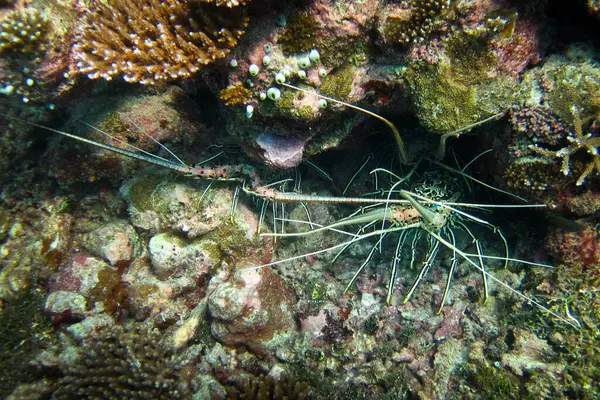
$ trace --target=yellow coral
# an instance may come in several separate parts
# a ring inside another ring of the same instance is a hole
[[[240,104],[245,104],[252,96],[251,92],[247,88],[246,89],[240,81],[237,84],[231,85],[224,89],[220,93],[220,99],[223,100],[226,106],[230,106]]]
[[[121,75],[127,82],[139,82],[143,84],[152,84],[158,81],[185,78],[195,73],[203,66],[225,56],[237,42],[247,25],[246,9],[243,1],[205,0],[108,0],[107,4],[95,3],[93,12],[89,13],[81,29],[74,49],[76,62],[76,72],[85,73],[92,79],[102,78],[109,80],[116,75]]]
[[[42,17],[36,9],[30,8],[26,8],[22,10],[15,10],[7,13],[0,21],[0,53],[9,50],[23,52],[28,52],[39,48],[44,38],[44,34],[48,28],[48,20]]]

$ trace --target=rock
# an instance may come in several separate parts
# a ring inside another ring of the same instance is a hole
[[[74,339],[82,340],[91,337],[96,332],[100,331],[106,327],[113,326],[115,322],[112,317],[103,313],[101,314],[89,316],[82,321],[69,326],[66,330],[70,335]]]
[[[65,319],[72,320],[70,319],[81,320],[85,317],[87,309],[87,302],[84,296],[74,292],[68,291],[56,291],[49,294],[44,307],[46,312],[53,318],[53,321],[59,322]]]
[[[236,271],[234,275],[218,286],[209,298],[208,304],[210,314],[214,320],[211,326],[212,333],[215,337],[226,345],[234,346],[239,345],[246,345],[258,352],[262,347],[262,343],[271,340],[277,332],[284,332],[296,329],[292,313],[292,308],[295,301],[295,296],[282,279],[274,272],[267,268]]]
[[[116,267],[108,265],[105,261],[87,254],[81,253],[76,253],[69,261],[62,265],[59,271],[50,277],[48,285],[49,292],[62,291],[66,291],[73,292],[84,297],[90,306],[100,302],[106,311],[111,312],[115,311],[120,307],[120,303],[125,295],[120,279],[122,270]]]
[[[201,239],[188,242],[178,236],[168,233],[162,233],[151,238],[148,245],[153,271],[159,279],[164,280],[170,277],[175,277],[186,276],[196,280],[201,275],[206,274],[214,267],[220,265],[220,250],[215,242]]]
[[[296,167],[302,160],[304,150],[304,146],[308,138],[300,138],[280,136],[269,133],[262,133],[255,139],[256,148],[256,152],[261,160],[267,165],[277,168],[287,169]]]
[[[131,261],[134,256],[135,245],[139,239],[133,227],[124,221],[118,221],[103,226],[91,232],[84,237],[84,245],[92,254],[105,259],[112,265]]]

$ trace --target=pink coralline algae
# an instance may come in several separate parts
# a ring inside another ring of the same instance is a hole
[[[582,229],[576,232],[555,231],[550,233],[547,238],[546,246],[549,252],[555,256],[562,262],[570,266],[582,268],[583,271],[592,270],[598,272],[598,266],[600,262],[600,233],[597,227],[588,225],[581,225]]]
[[[491,45],[496,55],[498,64],[498,69],[514,76],[518,75],[524,71],[528,66],[536,64],[540,61],[541,57],[540,52],[540,25],[531,20],[518,18],[512,31],[508,37],[501,35],[492,41]]]
[[[353,1],[345,2],[341,8],[335,1],[327,0],[317,0],[312,2],[309,14],[314,18],[316,25],[325,29],[321,33],[323,37],[348,38],[357,38],[364,34],[366,28],[370,26],[379,6],[379,1],[370,0],[357,2]]]
[[[135,260],[122,275],[122,280],[127,292],[127,298],[132,314],[139,319],[151,319],[159,326],[169,326],[179,321],[205,297],[208,276],[200,273],[201,265],[190,265],[186,275],[182,275],[165,277],[161,275],[162,279],[157,276],[151,265],[144,260]]]
[[[518,109],[511,110],[510,114],[510,121],[512,126],[515,131],[526,135],[535,143],[551,145],[555,145],[559,143],[561,139],[567,135],[568,129],[548,107],[534,106],[536,107],[525,107]],[[517,152],[517,144],[512,146]]]
[[[100,305],[102,310],[112,313],[120,311],[123,304],[121,304],[125,297],[125,292],[120,280],[122,271],[118,268],[113,267],[102,260],[83,253],[78,253],[60,267],[58,272],[51,276],[49,280],[48,287],[50,293],[57,292],[70,292],[75,293],[77,297],[82,296],[87,302],[88,309],[92,309],[96,305]],[[68,297],[66,293],[58,298]],[[49,310],[56,310],[52,306]],[[78,301],[73,304],[80,304]],[[53,295],[54,300],[57,295]]]
[[[262,269],[250,269],[237,271],[226,281],[218,285],[208,300],[209,311],[213,321],[211,328],[213,334],[226,345],[245,345],[260,353],[264,352],[266,343],[274,338],[276,334],[289,332],[295,330],[295,324],[292,312],[296,297],[283,280],[274,272],[266,267]]]

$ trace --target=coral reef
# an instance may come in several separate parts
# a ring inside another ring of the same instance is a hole
[[[307,52],[316,47],[317,43],[317,39],[315,34],[318,28],[317,23],[314,18],[305,12],[298,12],[293,14],[287,19],[284,33],[278,37],[278,41],[283,52],[293,54]]]
[[[571,157],[580,150],[586,151],[589,155],[590,159],[587,163],[583,171],[576,181],[577,186],[582,185],[591,174],[595,171],[597,176],[600,171],[600,155],[597,153],[600,146],[600,138],[592,136],[593,133],[583,134],[583,127],[582,127],[578,109],[574,106],[572,109],[573,115],[573,121],[574,125],[573,132],[570,132],[566,139],[569,144],[556,151],[549,150],[532,144],[529,148],[543,157],[551,159],[556,158],[561,159],[561,171],[565,176],[570,176],[570,161]]]
[[[229,62],[227,86],[218,88],[220,96],[229,95],[234,88],[244,96],[235,96],[234,100],[247,109],[231,107],[226,111],[229,115],[227,127],[229,134],[235,137],[249,155],[270,166],[285,169],[295,167],[302,159],[340,145],[354,127],[364,120],[363,115],[344,112],[344,108],[316,96],[310,95],[311,91],[353,103],[364,100],[368,94],[367,84],[374,79],[368,66],[369,42],[361,42],[357,39],[366,36],[373,25],[379,2],[374,0],[363,2],[354,1],[341,4],[331,1],[317,1],[302,9],[290,11],[287,16],[285,25],[280,27],[271,16],[266,16],[251,26],[247,36],[254,39],[249,43],[242,42],[228,58]],[[309,92],[302,92],[281,86],[278,82],[296,85]],[[293,148],[290,155],[282,155],[282,148]],[[251,92],[248,97],[242,87]]]
[[[593,2],[573,3],[501,0],[422,1],[312,0],[289,3],[239,0],[42,2],[0,1],[0,15],[11,43],[0,50],[0,108],[8,117],[0,141],[0,395],[9,399],[82,398],[235,398],[422,399],[599,398],[600,252],[599,218],[600,75],[593,34],[599,25]],[[149,165],[57,135],[48,136],[42,125],[143,154],[158,163]],[[385,126],[335,99],[384,116],[400,131],[411,154],[402,166]],[[388,204],[394,215],[362,201],[398,200],[396,189],[443,200],[439,203],[413,201],[423,212]],[[441,135],[466,127],[474,131],[448,143],[446,160],[433,160]],[[18,19],[41,24],[32,44],[19,47]],[[444,249],[426,212],[444,217],[442,234],[455,248]],[[498,116],[493,124],[470,126],[490,116]],[[539,208],[522,210],[523,199]],[[13,117],[37,124],[28,127]]]
[[[74,80],[67,75],[72,61],[71,54],[73,31],[80,6],[60,2],[44,3],[18,1],[13,5],[0,10],[0,83],[0,102],[3,102],[3,110],[14,112],[13,108],[23,105],[33,104],[52,110],[59,103],[67,98],[66,93],[74,86]],[[32,110],[28,110],[27,114],[32,114]],[[36,111],[43,115],[42,110]]]
[[[170,0],[166,2],[154,1],[148,4],[135,0],[115,0],[107,3],[97,2],[86,16],[86,23],[80,26],[74,50],[74,56],[76,63],[76,72],[85,74],[91,79],[102,78],[109,80],[116,75],[121,75],[127,82],[139,82],[143,84],[153,84],[158,81],[180,79],[190,77],[202,67],[224,57],[237,42],[248,23],[244,6],[237,2],[222,2]]]
[[[23,291],[31,289],[40,275],[44,276],[57,267],[63,257],[70,249],[72,236],[71,229],[73,221],[72,216],[62,212],[59,199],[52,199],[40,200],[33,196],[24,201],[20,198],[14,199],[6,194],[1,212],[3,216],[2,227],[3,236],[0,258],[2,268],[0,272],[0,307],[4,300],[9,300]]]
[[[278,399],[283,398],[293,400],[300,400],[314,398],[318,396],[313,396],[314,390],[307,383],[295,380],[284,374],[277,379],[270,376],[248,376],[244,379],[239,379],[233,384],[228,385],[226,388],[229,398],[234,399],[250,398],[251,399]]]
[[[511,111],[510,126],[512,131],[508,146],[508,160],[505,164],[504,177],[507,184],[512,190],[517,189],[522,195],[531,200],[551,204],[553,209],[570,217],[593,215],[598,209],[596,199],[598,195],[597,175],[599,164],[597,153],[598,141],[598,124],[597,119],[598,99],[595,94],[600,86],[600,77],[597,65],[586,60],[587,49],[579,47],[570,47],[563,56],[552,56],[541,68],[532,70],[526,73],[520,90],[522,103]]]
[[[43,295],[35,289],[28,289],[22,291],[12,299],[4,304],[3,308],[0,312],[0,367],[3,372],[0,381],[0,396],[4,397],[8,396],[16,384],[34,381],[38,377],[28,363],[34,358],[40,347],[52,344],[54,340],[48,319],[40,310],[43,303]]]
[[[583,271],[592,271],[596,276],[600,271],[598,268],[600,261],[600,237],[597,226],[591,226],[588,224],[581,224],[579,230],[574,232],[559,230],[554,230],[548,234],[546,246],[549,252],[562,262],[573,268],[579,267]]]
[[[429,131],[442,134],[459,129],[508,109],[515,100],[515,79],[508,74],[497,70],[498,66],[497,58],[486,38],[460,33],[447,39],[442,48],[446,55],[435,64],[419,63],[413,64],[404,76],[407,81],[407,85],[413,99],[413,106],[421,124]]]
[[[229,86],[221,91],[220,98],[226,106],[230,106],[242,104],[246,104],[250,100],[251,96],[251,91],[245,88],[241,82],[238,82],[233,85]]]
[[[62,123],[64,131],[86,137],[124,149],[131,150],[155,151],[159,147],[156,141],[164,143],[184,159],[190,152],[194,158],[189,158],[195,162],[203,157],[202,152],[213,140],[212,131],[199,121],[200,111],[179,88],[170,86],[157,93],[135,93],[110,96],[109,101],[102,95],[91,96],[80,102],[71,109],[71,116]],[[86,146],[79,146],[76,150],[66,145],[67,141],[60,137],[53,137],[51,149],[46,155],[49,165],[50,174],[63,184],[71,184],[75,182],[92,182],[104,179],[111,181],[119,180],[137,168],[141,164],[108,152]],[[112,141],[97,130],[81,122],[82,121],[112,136]]]

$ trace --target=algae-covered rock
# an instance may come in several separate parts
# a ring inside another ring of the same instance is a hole
[[[164,173],[157,173],[137,177],[124,184],[121,191],[129,204],[129,210],[133,226],[154,232],[168,232],[172,234],[171,238],[179,237],[189,239],[202,238],[204,243],[201,247],[210,242],[217,245],[209,245],[210,251],[203,247],[200,253],[211,254],[211,259],[220,259],[221,254],[227,255],[228,262],[237,266],[262,264],[269,261],[272,253],[272,239],[258,236],[259,216],[241,201],[237,201],[234,208],[233,187],[226,185],[214,184],[204,181],[181,181]],[[182,248],[188,246],[182,243],[174,246]]]
[[[68,262],[62,264],[59,270],[50,277],[48,284],[48,288],[51,293],[58,292],[71,292],[78,295],[83,296],[87,303],[89,308],[95,305],[108,312],[114,312],[120,308],[125,295],[120,279],[122,270],[110,265],[103,260],[83,253],[75,253]],[[73,295],[62,294],[58,299],[68,299],[73,298],[74,304],[78,302],[77,297]]]
[[[578,47],[570,47],[564,56],[556,55],[549,57],[542,67],[534,69],[525,74],[519,96],[525,106],[534,107],[543,105],[565,122],[569,123],[573,122],[573,107],[575,106],[584,118],[591,114],[600,112],[600,67],[592,61],[592,55]]]
[[[260,351],[265,341],[269,341],[279,332],[285,332],[296,329],[292,312],[295,299],[293,292],[277,274],[268,268],[261,269],[250,269],[238,271],[226,281],[218,285],[208,300],[208,307],[214,321],[211,327],[213,335],[227,345],[245,345]]]
[[[121,191],[129,204],[129,210],[133,224],[140,228],[148,230],[168,230],[182,233],[191,238],[199,236],[215,229],[222,224],[222,219],[230,213],[233,191],[225,187],[209,188],[209,182],[186,182],[170,178],[168,174],[162,173],[156,173],[137,177],[124,184]]]
[[[148,245],[153,270],[159,279],[166,279],[170,277],[187,276],[197,280],[199,275],[205,274],[220,263],[221,259],[221,253],[217,244],[210,240],[197,239],[189,242],[178,236],[170,233],[162,233],[151,238]]]
[[[433,64],[417,63],[411,64],[404,75],[411,98],[413,107],[422,125],[431,132],[442,134],[456,130],[507,110],[514,102],[516,91],[517,78],[497,69],[497,59],[486,40],[461,34],[446,41],[438,62]]]
[[[131,261],[136,252],[136,246],[140,240],[132,226],[123,221],[117,221],[103,226],[85,235],[84,240],[84,246],[90,250],[95,255],[104,258],[113,266],[124,262]]]

